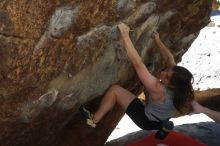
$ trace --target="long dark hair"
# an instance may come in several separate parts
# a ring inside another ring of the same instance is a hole
[[[181,113],[183,112],[182,110],[185,106],[187,103],[191,102],[194,98],[194,93],[192,85],[193,81],[193,76],[191,72],[185,68],[180,66],[174,66],[172,69],[173,73],[170,79],[170,84],[175,88],[172,88],[173,92],[174,92],[174,96],[173,103],[176,109]]]

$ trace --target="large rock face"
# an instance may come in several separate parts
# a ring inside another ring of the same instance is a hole
[[[1,0],[0,3],[0,145],[3,146],[30,146],[63,145],[67,146],[74,145],[80,146],[95,145],[103,145],[108,136],[124,112],[117,106],[112,113],[106,116],[96,129],[88,129],[78,112],[79,105],[86,104],[92,109],[96,109],[99,103],[99,99],[112,84],[119,84],[127,88],[135,93],[140,93],[142,88],[127,58],[121,42],[120,42],[117,24],[121,22],[127,23],[132,28],[131,35],[132,39],[135,46],[152,73],[156,74],[164,65],[150,34],[157,29],[160,33],[161,38],[170,49],[178,62],[197,36],[202,28],[210,22],[211,3],[210,0],[150,0],[55,0],[51,1],[45,0]]]

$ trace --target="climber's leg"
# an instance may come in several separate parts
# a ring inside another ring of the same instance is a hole
[[[126,110],[128,106],[131,102],[133,100],[137,97],[129,91],[125,89],[120,86],[116,85],[113,85],[106,93],[103,98],[102,100],[99,108],[94,115],[93,121],[95,122],[93,123],[98,123],[107,112],[112,109],[115,104],[117,103],[122,106],[123,109]]]

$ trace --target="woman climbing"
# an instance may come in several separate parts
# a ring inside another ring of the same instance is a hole
[[[169,119],[174,113],[177,110],[181,112],[183,107],[194,99],[192,84],[191,82],[193,77],[191,73],[186,69],[182,67],[176,65],[173,56],[167,47],[160,41],[159,33],[155,32],[152,36],[160,51],[167,65],[166,69],[162,70],[158,79],[150,73],[148,69],[143,62],[141,58],[136,50],[133,45],[129,35],[130,28],[126,24],[122,23],[118,25],[118,26],[128,57],[132,64],[140,80],[143,84],[146,90],[149,94],[149,103],[145,106],[134,94],[129,91],[118,85],[114,85],[109,88],[105,94],[97,111],[92,115],[89,111],[84,108],[81,109],[86,117],[87,124],[92,127],[96,127],[96,125],[108,111],[110,111],[117,102],[126,112],[129,117],[133,120],[136,125],[145,130],[160,129],[162,125],[161,121]]]

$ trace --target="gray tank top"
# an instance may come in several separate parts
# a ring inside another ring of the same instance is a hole
[[[165,99],[164,103],[157,103],[152,100],[151,96],[149,96],[149,100],[148,104],[145,108],[145,115],[150,119],[148,120],[158,121],[160,121],[153,116],[154,115],[160,119],[160,120],[164,120],[170,118],[176,110],[176,109],[173,104],[173,92],[168,89],[164,86],[164,94],[166,98]]]

